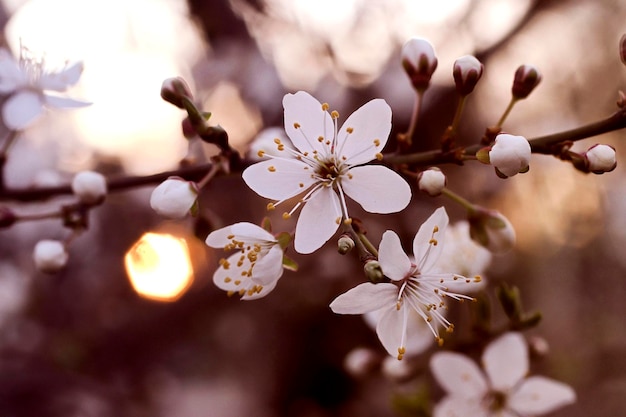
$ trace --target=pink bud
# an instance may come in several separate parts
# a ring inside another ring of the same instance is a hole
[[[526,98],[540,82],[542,77],[538,70],[534,66],[528,65],[522,65],[516,71],[512,88],[512,93],[515,98],[520,99]]]
[[[407,41],[402,48],[401,57],[402,55],[402,65],[405,71],[411,80],[412,84],[416,90],[424,90],[429,87],[430,80],[437,66],[438,62],[433,46],[425,39],[415,37]]]
[[[467,55],[457,59],[453,66],[453,75],[457,91],[462,96],[466,96],[472,92],[483,73],[484,66],[475,56]]]

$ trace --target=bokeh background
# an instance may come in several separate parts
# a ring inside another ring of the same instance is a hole
[[[407,128],[414,95],[399,62],[400,46],[411,36],[427,37],[435,46],[440,61],[419,120],[417,149],[431,149],[451,120],[456,102],[451,73],[452,64],[459,55],[474,54],[485,64],[485,72],[462,117],[461,143],[477,143],[485,127],[496,122],[508,102],[514,70],[523,63],[539,67],[544,79],[529,99],[519,104],[505,124],[505,130],[530,138],[575,127],[607,116],[616,109],[617,90],[626,88],[626,70],[619,59],[617,42],[626,30],[626,3],[618,0],[344,0],[340,1],[276,0],[3,0],[0,7],[4,43],[16,53],[23,44],[54,68],[76,59],[85,61],[85,73],[72,95],[94,101],[90,109],[50,114],[23,135],[13,148],[6,169],[7,183],[12,187],[65,183],[75,171],[94,168],[112,177],[143,175],[176,168],[187,147],[180,131],[181,111],[159,99],[159,88],[164,78],[180,75],[191,84],[204,109],[213,113],[211,121],[222,125],[241,153],[263,128],[282,125],[282,95],[305,89],[346,116],[370,98],[383,97],[393,108],[394,136]],[[157,217],[147,205],[152,186],[114,193],[91,215],[90,230],[72,243],[68,268],[53,276],[34,271],[31,248],[41,238],[62,238],[69,233],[53,220],[20,224],[0,232],[0,416],[124,417],[165,416],[189,417],[290,416],[303,417],[412,415],[398,413],[398,395],[412,396],[418,390],[413,382],[401,382],[377,371],[358,379],[344,371],[344,356],[360,345],[384,355],[374,334],[359,317],[334,316],[327,306],[338,294],[364,280],[357,258],[337,254],[332,241],[313,256],[292,255],[300,263],[300,273],[286,272],[275,291],[265,299],[248,303],[227,297],[210,282],[219,254],[202,244],[210,229],[239,221],[261,221],[266,203],[234,176],[216,179],[202,194],[200,219],[169,223]],[[527,334],[545,339],[550,353],[536,362],[532,370],[574,386],[579,402],[552,416],[624,416],[623,395],[626,390],[626,256],[626,193],[623,167],[603,176],[585,175],[553,157],[533,156],[530,173],[503,181],[487,165],[443,166],[450,188],[478,203],[498,209],[510,219],[518,233],[515,251],[495,258],[487,273],[489,297],[499,281],[519,286],[526,308],[544,313],[542,323]],[[185,294],[170,303],[141,298],[129,283],[123,260],[128,249],[146,232],[167,232],[187,240],[195,278]],[[445,204],[453,221],[463,219],[464,212],[442,198],[430,198],[415,191],[410,208],[397,215],[371,216],[352,206],[375,244],[388,227],[399,232],[407,246],[420,223],[439,205]],[[623,131],[577,142],[574,149],[583,151],[597,142],[613,144],[623,156]],[[24,205],[2,202],[21,211],[35,212],[66,201],[62,198]],[[467,304],[451,311],[463,322]],[[506,320],[494,303],[494,323]],[[293,226],[276,218],[276,229]]]

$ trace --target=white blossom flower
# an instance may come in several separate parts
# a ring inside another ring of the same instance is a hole
[[[442,207],[435,211],[419,229],[413,242],[413,250],[416,263],[411,262],[410,258],[403,251],[398,235],[392,231],[385,231],[379,249],[379,261],[384,273],[391,281],[390,283],[363,283],[336,298],[329,307],[337,314],[362,314],[382,309],[376,328],[378,338],[389,353],[401,360],[406,352],[409,313],[413,311],[423,319],[438,342],[443,343],[438,331],[441,326],[452,332],[453,326],[444,316],[445,306],[444,298],[449,297],[459,300],[472,298],[468,296],[448,291],[446,284],[460,279],[470,281],[466,278],[454,273],[434,273],[433,269],[441,253],[443,246],[443,238],[448,221],[446,210]]]
[[[63,243],[56,240],[49,240],[45,239],[39,241],[35,246],[33,252],[33,259],[37,269],[43,272],[51,273],[56,272],[63,268],[67,263],[69,256]]]
[[[615,149],[611,145],[597,144],[588,149],[583,155],[588,164],[589,171],[598,174],[613,171],[617,165]]]
[[[498,172],[502,174],[506,177],[510,177],[522,172],[528,171],[532,151],[528,140],[522,136],[518,136],[507,134],[498,134],[494,144],[489,152],[489,156],[490,164],[494,166]]]
[[[187,181],[179,177],[170,177],[155,188],[151,194],[150,203],[151,207],[160,215],[169,218],[176,219],[185,217],[196,203],[198,194],[197,185],[193,182]]]
[[[432,196],[437,196],[441,194],[443,189],[446,185],[446,177],[440,169],[436,168],[431,168],[421,172],[418,177],[418,186],[420,190]]]
[[[259,132],[250,144],[246,157],[253,161],[257,162],[265,159],[267,155],[279,156],[284,153],[284,148],[281,147],[282,151],[277,149],[277,143],[281,143],[286,148],[294,149],[290,140],[286,135],[284,129],[279,127],[268,127]]]
[[[54,94],[64,92],[71,86],[77,83],[83,70],[83,62],[77,62],[58,71],[50,71],[45,68],[44,61],[33,58],[26,48],[21,49],[19,62],[5,49],[0,49],[0,93],[10,95],[2,107],[2,118],[5,125],[12,130],[23,130],[33,123],[38,117],[42,115],[45,107],[58,108],[74,108],[88,106],[90,103]]]
[[[213,277],[214,284],[219,288],[227,292],[229,296],[238,293],[243,300],[252,300],[264,297],[274,289],[283,272],[283,251],[278,241],[273,235],[257,225],[245,222],[240,222],[211,232],[206,239],[206,244],[211,247],[222,248],[228,251],[232,250],[236,252],[227,258],[220,259],[220,265]]]
[[[346,202],[346,195],[358,202],[366,211],[374,213],[390,213],[400,211],[408,205],[411,197],[410,187],[397,173],[381,165],[363,165],[373,160],[382,158],[381,152],[387,141],[391,126],[391,109],[383,99],[375,99],[365,104],[351,115],[339,130],[337,126],[338,112],[328,113],[329,104],[321,104],[308,93],[301,91],[294,94],[286,94],[283,100],[285,115],[285,131],[296,149],[290,149],[278,140],[275,145],[281,153],[279,157],[268,155],[271,159],[254,164],[243,171],[243,178],[249,187],[260,195],[278,201],[267,206],[271,209],[296,196],[301,196],[291,211],[285,213],[282,217],[289,218],[299,206],[303,206],[297,223],[294,244],[296,251],[305,254],[311,253],[321,247],[335,233],[343,220],[350,222]]]
[[[89,204],[94,204],[102,200],[107,193],[107,183],[105,177],[100,173],[92,171],[83,171],[76,174],[72,180],[71,187],[74,194],[83,202]]]
[[[526,377],[529,370],[528,349],[523,337],[518,333],[510,332],[503,335],[489,344],[482,355],[483,373],[473,361],[464,355],[450,352],[439,352],[434,354],[430,362],[431,372],[447,394],[434,409],[433,417],[531,417],[547,413],[574,402],[577,394],[567,385],[548,378],[538,376]]]
[[[510,250],[514,247],[516,240],[516,233],[514,227],[506,217],[496,210],[490,210],[476,206],[473,211],[468,217],[470,228],[470,235],[472,239],[492,252],[497,254],[501,254]]]

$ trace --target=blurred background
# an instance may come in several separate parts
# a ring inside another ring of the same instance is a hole
[[[93,106],[76,111],[51,113],[26,132],[12,148],[5,175],[10,187],[65,183],[79,170],[95,169],[113,178],[175,169],[187,148],[179,127],[184,114],[158,97],[162,80],[179,75],[188,81],[213,122],[223,126],[241,153],[262,129],[282,125],[282,96],[302,88],[346,116],[371,98],[384,98],[394,110],[392,137],[407,129],[414,95],[400,64],[400,47],[411,35],[430,39],[440,60],[418,124],[416,151],[433,148],[454,114],[456,98],[450,69],[460,55],[475,54],[485,65],[485,73],[467,105],[460,131],[461,144],[477,143],[486,127],[497,121],[508,102],[514,72],[520,64],[534,64],[544,76],[536,91],[514,109],[503,129],[529,138],[575,127],[610,115],[616,108],[617,91],[626,87],[626,70],[618,58],[618,41],[625,31],[626,3],[618,0],[342,0],[29,0],[2,0],[0,10],[5,45],[16,54],[22,44],[45,59],[50,68],[61,68],[66,61],[84,60],[86,71],[71,96],[92,100]],[[359,316],[334,316],[327,305],[339,294],[365,280],[355,256],[340,257],[332,240],[312,257],[290,253],[300,263],[300,273],[286,272],[275,291],[260,301],[242,302],[213,287],[211,277],[221,253],[208,249],[203,242],[210,229],[241,221],[261,222],[267,204],[236,177],[222,177],[212,183],[201,196],[201,217],[180,222],[165,222],[148,208],[151,186],[112,194],[91,216],[89,231],[72,242],[68,267],[54,276],[35,271],[31,259],[32,246],[41,238],[61,239],[69,233],[55,220],[24,223],[0,231],[0,414],[6,416],[123,417],[127,416],[296,417],[416,415],[406,403],[422,388],[377,369],[361,378],[346,372],[343,358],[356,347],[366,347],[381,358],[385,355],[374,333]],[[499,281],[519,286],[528,311],[541,310],[545,319],[526,335],[543,337],[550,353],[533,364],[533,371],[572,384],[578,395],[578,403],[551,416],[623,416],[623,394],[626,390],[626,256],[626,184],[623,166],[603,176],[583,175],[556,158],[534,155],[529,173],[501,181],[487,165],[443,166],[450,188],[475,202],[501,211],[515,226],[518,236],[517,250],[492,260],[486,292],[493,301],[493,288]],[[129,281],[123,257],[145,233],[165,233],[185,242],[180,276],[160,277],[179,293],[141,296]],[[367,226],[369,237],[376,245],[385,229],[394,228],[408,247],[421,222],[437,207],[445,203],[452,221],[462,220],[465,213],[443,198],[430,198],[415,191],[410,207],[399,215],[373,216],[351,207]],[[624,131],[578,142],[573,149],[583,151],[597,142],[614,145],[622,156]],[[32,213],[66,201],[61,199],[24,205],[6,201],[7,206]],[[461,324],[470,312],[467,304],[451,307]],[[275,229],[286,230],[294,225],[275,218]],[[506,320],[494,303],[494,324]],[[416,358],[415,368],[422,370],[426,355]]]

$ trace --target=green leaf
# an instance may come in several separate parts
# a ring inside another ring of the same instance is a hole
[[[287,248],[291,242],[292,238],[291,234],[287,232],[282,232],[275,236],[280,246],[283,250]]]
[[[298,265],[294,260],[290,258],[285,255],[283,255],[283,261],[282,259],[283,268],[295,272],[297,272],[298,269]]]
[[[272,229],[271,222],[270,218],[266,216],[267,217],[264,217],[261,223],[261,227],[266,231],[270,233],[271,233]]]

